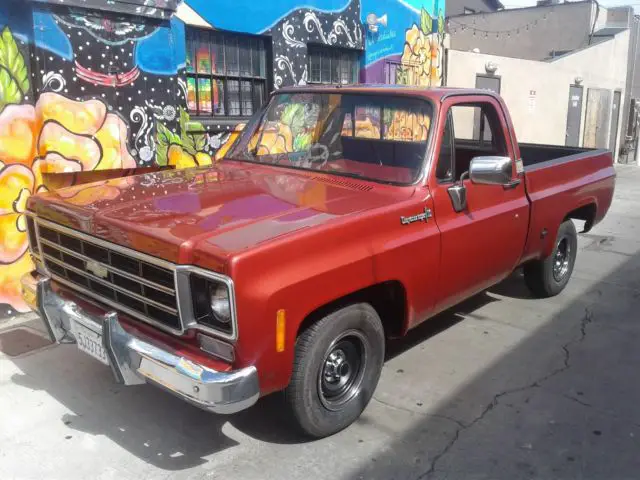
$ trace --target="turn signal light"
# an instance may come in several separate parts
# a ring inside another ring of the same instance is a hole
[[[276,321],[276,352],[283,352],[285,349],[285,342],[286,320],[286,314],[284,309],[277,310]]]

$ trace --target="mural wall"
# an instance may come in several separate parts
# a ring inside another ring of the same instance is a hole
[[[141,13],[135,17],[77,8],[52,9],[36,5],[31,11],[21,2],[11,0],[0,5],[0,121],[0,303],[0,315],[27,310],[19,296],[19,277],[32,268],[28,252],[24,213],[28,196],[48,189],[44,178],[47,173],[89,171],[163,165],[183,167],[211,163],[211,156],[199,151],[203,139],[180,128],[187,122],[182,106],[184,93],[178,74],[178,52],[184,37],[180,22],[161,18],[156,7],[129,5]]]
[[[186,24],[174,12],[180,0],[66,0],[63,7],[58,0],[1,0],[0,5],[0,317],[27,310],[19,295],[19,276],[33,268],[28,254],[24,212],[29,196],[53,187],[46,174],[130,169],[142,167],[181,168],[209,165],[222,157],[244,126],[243,119],[190,118],[187,112],[186,49]],[[213,2],[209,0],[184,0],[211,28],[260,35],[267,39],[269,54],[268,90],[290,85],[305,85],[309,80],[308,44],[359,52],[361,59],[361,80],[368,82],[437,85],[442,81],[443,20],[433,21],[444,8],[444,4],[405,0],[301,0]]]
[[[188,0],[188,5],[195,11],[213,28],[251,34],[269,36],[271,49],[273,90],[286,86],[307,84],[309,77],[308,45],[313,44],[362,52],[364,48],[364,30],[361,19],[360,0],[280,0],[269,2],[257,2],[253,0],[238,0],[225,4],[223,12],[216,3],[206,0]],[[235,139],[238,130],[242,128],[243,124],[232,126],[211,122],[198,128],[191,128],[190,132],[207,132],[207,142],[213,149]],[[221,156],[219,151],[217,157]]]
[[[368,83],[401,84],[423,86],[438,86],[443,84],[445,28],[444,18],[445,4],[436,0],[430,1],[388,0],[362,0],[362,21],[366,27],[364,63],[361,80]]]

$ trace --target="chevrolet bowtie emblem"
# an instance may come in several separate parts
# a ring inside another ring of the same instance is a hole
[[[400,216],[401,224],[405,225],[416,222],[421,221],[428,222],[429,219],[432,218],[432,214],[431,209],[425,207],[424,212],[411,216],[406,217]]]
[[[106,279],[108,277],[109,271],[106,267],[97,262],[93,261],[87,261],[85,267],[87,271],[98,277],[102,279]]]

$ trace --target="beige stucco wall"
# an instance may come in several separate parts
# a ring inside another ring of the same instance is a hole
[[[478,53],[450,50],[448,56],[447,85],[455,87],[475,87],[476,74],[485,74],[485,65],[490,61],[498,65],[495,75],[501,78],[501,93],[509,108],[518,139],[523,142],[565,145],[565,137],[570,85],[575,83],[576,77],[583,77],[583,106],[580,139],[582,145],[584,129],[584,117],[587,101],[588,88],[601,88],[610,90],[612,100],[614,90],[619,90],[624,100],[629,31],[624,31],[611,39],[559,58],[551,62],[543,62],[496,56]],[[618,146],[622,121],[619,108]],[[609,129],[612,121],[605,128]]]

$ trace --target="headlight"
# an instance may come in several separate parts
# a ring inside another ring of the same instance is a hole
[[[212,328],[225,334],[233,334],[232,315],[232,296],[226,283],[218,280],[201,276],[196,273],[190,273],[190,291],[193,303],[193,310],[195,321],[199,324]]]
[[[231,311],[228,287],[222,284],[213,284],[210,288],[210,296],[211,294],[210,304],[211,310],[215,318],[220,322],[224,324],[230,323],[231,319]]]

